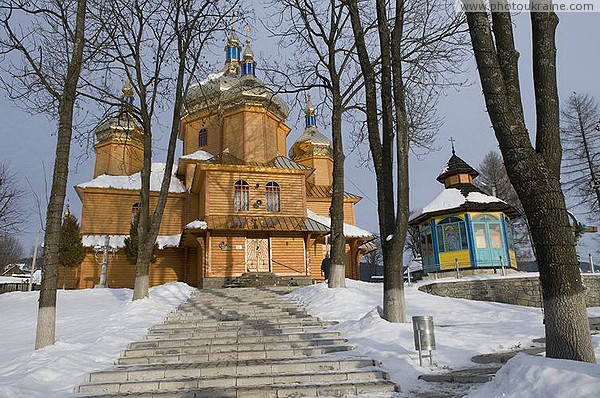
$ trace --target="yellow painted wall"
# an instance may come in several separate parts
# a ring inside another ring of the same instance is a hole
[[[312,211],[317,214],[322,216],[329,217],[329,208],[331,204],[331,200],[324,200],[321,198],[307,198],[307,207]],[[355,218],[355,212],[354,203],[349,201],[344,203],[344,222],[351,225],[356,225]]]
[[[455,269],[455,259],[458,259],[460,268],[467,268],[471,267],[470,260],[469,250],[461,250],[459,251],[455,251],[443,253],[440,253],[440,266],[441,270],[448,270]]]
[[[222,151],[221,128],[218,117],[214,115],[212,116],[207,116],[201,119],[197,119],[193,121],[187,121],[182,125],[183,131],[184,142],[183,149],[183,154],[185,155],[193,153],[200,149],[208,152],[214,155],[219,153]],[[207,128],[207,145],[202,147],[199,146],[199,131],[203,128]]]
[[[125,143],[114,140],[103,144],[99,144],[95,146],[96,154],[96,160],[94,172],[94,178],[102,174],[115,175],[130,175],[140,171],[142,167],[143,159],[143,150],[141,145],[133,142],[129,142]]]

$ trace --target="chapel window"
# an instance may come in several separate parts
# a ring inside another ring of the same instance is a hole
[[[249,183],[243,180],[237,180],[234,185],[234,211],[249,211]]]
[[[463,250],[467,250],[468,246],[465,222],[461,219],[459,217],[451,216],[440,221],[437,226],[437,230],[438,246],[439,252],[447,252]]]
[[[208,132],[206,128],[201,128],[198,134],[198,146],[201,147],[207,146],[208,142]]]
[[[281,212],[280,205],[280,187],[277,182],[271,181],[266,184],[265,194],[266,204],[266,212]]]

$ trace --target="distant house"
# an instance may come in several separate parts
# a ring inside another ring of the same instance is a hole
[[[1,275],[2,276],[13,276],[15,275],[29,273],[30,271],[30,267],[28,264],[20,263],[18,264],[11,264],[7,265]]]

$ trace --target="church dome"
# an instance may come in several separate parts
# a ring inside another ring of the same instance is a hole
[[[316,125],[315,112],[315,108],[312,103],[309,94],[305,111],[306,115],[306,127],[303,133],[295,142],[292,146],[289,152],[289,156],[292,160],[297,161],[313,157],[326,157],[333,158],[333,154],[331,142],[327,137],[320,133]]]
[[[246,48],[240,60],[239,43],[233,30],[226,46],[226,58],[224,67],[220,72],[212,74],[202,81],[191,86],[184,96],[185,115],[207,110],[212,111],[217,109],[224,111],[247,105],[263,106],[282,119],[286,119],[289,113],[289,109],[286,103],[279,97],[259,79],[255,75],[255,67],[256,63],[250,45],[250,41],[246,39]]]
[[[122,90],[122,104],[120,108],[110,116],[102,121],[95,129],[96,139],[97,143],[103,142],[108,140],[117,138],[124,141],[134,139],[141,142],[141,136],[143,133],[143,127],[136,117],[133,110],[133,98],[134,92],[133,87],[129,81],[126,81]]]

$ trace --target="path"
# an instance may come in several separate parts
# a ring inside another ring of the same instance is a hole
[[[235,288],[198,290],[160,325],[153,326],[143,341],[131,343],[113,368],[87,375],[86,383],[77,388],[79,397],[127,397],[134,398],[161,397],[193,398],[200,397],[252,397],[271,398],[308,396],[335,397],[362,395],[366,397],[391,396],[398,389],[372,359],[350,355],[352,348],[339,333],[326,329],[333,322],[325,322],[309,315],[293,301],[281,296],[290,289]]]

